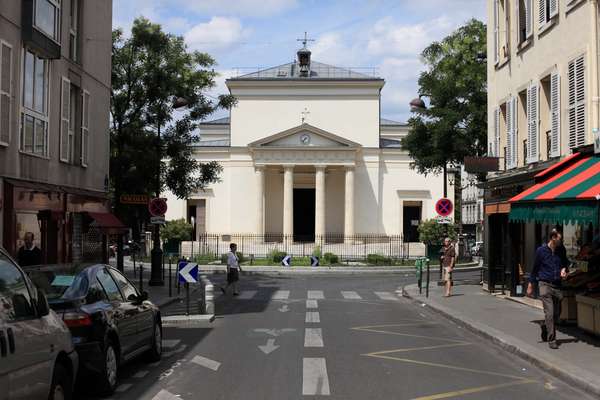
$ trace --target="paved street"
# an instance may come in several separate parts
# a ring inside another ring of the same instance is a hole
[[[120,387],[112,398],[160,400],[181,399],[296,399],[320,395],[341,399],[431,399],[454,398],[485,399],[556,399],[589,398],[517,358],[505,354],[485,341],[448,322],[441,317],[398,297],[395,291],[408,276],[272,276],[254,275],[243,280],[243,294],[237,298],[218,295],[216,307],[219,315],[211,329],[165,329],[166,355],[160,363],[151,366],[139,360],[123,368]],[[220,284],[223,276],[214,276],[215,283]]]

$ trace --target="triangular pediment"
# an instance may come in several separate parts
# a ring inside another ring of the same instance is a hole
[[[249,144],[249,147],[260,148],[353,148],[357,148],[361,145],[334,134],[308,124],[303,124],[298,126],[278,133],[264,138]]]

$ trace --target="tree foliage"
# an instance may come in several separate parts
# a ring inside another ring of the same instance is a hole
[[[174,241],[178,242],[183,241],[187,241],[191,240],[193,231],[193,226],[185,221],[184,219],[179,219],[177,220],[167,221],[165,225],[162,229],[161,233],[163,240],[168,241]]]
[[[442,244],[445,237],[449,237],[453,240],[456,240],[457,238],[456,228],[454,224],[440,224],[434,219],[431,219],[424,221],[418,226],[419,238],[420,242],[427,244]]]
[[[439,42],[432,43],[421,54],[427,70],[422,72],[418,81],[420,97],[425,97],[429,102],[428,108],[419,111],[408,121],[410,129],[402,144],[414,160],[413,167],[422,173],[439,173],[445,164],[461,164],[465,156],[485,155],[487,147],[487,98],[486,65],[480,58],[486,51],[486,27],[484,23],[473,19]]]
[[[192,192],[218,180],[221,167],[218,163],[200,163],[192,157],[192,147],[199,138],[194,132],[198,123],[219,108],[229,108],[236,101],[230,96],[221,96],[215,100],[206,95],[206,91],[214,87],[217,74],[214,70],[215,60],[206,53],[188,50],[183,38],[164,32],[160,26],[140,17],[134,21],[130,37],[126,37],[120,29],[113,31],[112,40],[111,143],[110,171],[111,175],[111,186],[118,214],[127,218],[128,214],[118,203],[120,194],[127,193],[159,195],[166,188],[180,198],[188,197]],[[180,97],[187,101],[186,108],[178,111],[174,120],[174,103]],[[160,183],[156,178],[159,170]]]

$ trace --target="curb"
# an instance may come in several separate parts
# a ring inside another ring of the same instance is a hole
[[[490,341],[504,350],[519,357],[550,374],[582,390],[591,395],[600,397],[600,385],[591,382],[598,382],[598,377],[590,374],[578,367],[567,367],[558,365],[549,360],[534,356],[539,350],[517,339],[511,340],[509,336],[491,327],[466,318],[458,318],[451,310],[441,306],[431,304],[414,297],[406,290],[406,286],[402,286],[402,296],[417,304],[426,304],[433,311],[452,321],[458,325],[481,337]],[[588,379],[581,378],[588,375]],[[407,285],[416,287],[418,285]],[[566,372],[567,368],[571,372]]]

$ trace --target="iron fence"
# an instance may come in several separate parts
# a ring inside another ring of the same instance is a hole
[[[425,244],[414,242],[406,242],[402,235],[361,235],[327,234],[321,237],[294,235],[272,234],[259,235],[253,234],[235,234],[231,235],[215,234],[203,234],[195,241],[181,242],[180,256],[200,258],[207,261],[220,259],[222,255],[228,253],[230,243],[236,243],[238,252],[242,253],[245,259],[265,259],[277,257],[283,254],[295,257],[307,257],[317,254],[326,259],[333,259],[339,262],[366,261],[377,264],[400,260],[414,259],[425,256]]]

